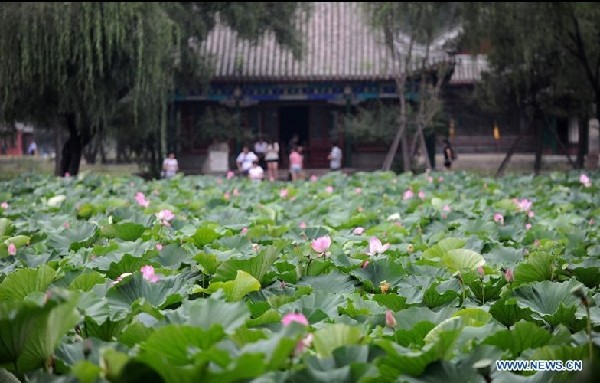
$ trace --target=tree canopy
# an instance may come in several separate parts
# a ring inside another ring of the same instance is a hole
[[[67,126],[69,137],[62,152],[63,162],[59,174],[77,174],[82,149],[96,132],[104,128],[121,103],[128,102],[141,136],[149,135],[151,143],[164,142],[164,130],[169,92],[177,84],[192,84],[210,75],[210,69],[198,52],[198,45],[219,20],[237,31],[242,38],[255,39],[266,31],[274,31],[278,41],[299,53],[300,41],[291,20],[302,3],[236,3],[200,2],[182,3],[106,2],[17,3],[0,4],[0,77],[2,116],[7,121],[18,119],[30,121],[47,126]],[[154,147],[155,156],[164,155],[164,148]]]

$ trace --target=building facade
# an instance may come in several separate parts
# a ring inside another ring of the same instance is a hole
[[[242,40],[229,28],[219,25],[211,32],[200,48],[202,55],[212,59],[215,74],[206,89],[176,93],[174,105],[174,122],[167,144],[176,151],[182,167],[188,173],[200,172],[206,160],[209,147],[215,140],[210,137],[204,116],[217,110],[229,115],[229,125],[234,126],[234,132],[228,140],[230,151],[230,165],[243,144],[251,145],[258,136],[279,141],[283,168],[294,136],[303,147],[306,168],[327,168],[327,155],[333,142],[337,142],[344,152],[344,167],[369,170],[380,168],[390,143],[382,142],[378,145],[364,145],[351,139],[344,128],[344,117],[357,112],[358,107],[376,100],[392,105],[398,102],[395,76],[401,64],[395,61],[379,34],[365,22],[358,3],[315,2],[313,10],[307,19],[299,18],[304,42],[303,56],[299,59],[277,44],[273,35],[265,35],[255,44]],[[475,100],[469,99],[474,84],[486,68],[485,57],[466,55],[453,56],[440,49],[429,56],[432,70],[439,64],[452,64],[455,70],[443,86],[442,95],[449,124],[453,124],[455,145],[459,151],[478,151],[476,142],[482,151],[503,150],[521,127],[519,119],[512,116],[489,116],[477,109]],[[405,93],[409,101],[416,98],[416,83],[409,81]],[[502,137],[499,141],[493,137],[493,124],[500,125]],[[524,138],[520,151],[530,151],[530,145]]]

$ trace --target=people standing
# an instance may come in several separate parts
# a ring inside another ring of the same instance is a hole
[[[340,170],[342,165],[342,152],[337,143],[333,143],[331,149],[331,150],[328,156],[328,160],[330,161],[330,170],[335,171]]]
[[[164,178],[168,179],[173,177],[177,174],[178,170],[178,162],[176,158],[175,160],[175,154],[172,152],[170,152],[167,158],[164,159],[162,169],[164,174]]]
[[[262,136],[259,136],[259,137],[254,146],[254,152],[257,156],[259,160],[259,165],[263,168],[267,167],[266,166],[265,157],[267,149],[268,143],[264,140]]]
[[[27,152],[28,155],[32,155],[33,156],[36,154],[37,150],[37,145],[35,141],[36,140],[32,140],[28,147]]]
[[[279,155],[279,143],[271,138],[266,150],[265,159],[268,169],[268,175],[271,182],[277,179],[278,175]]]
[[[302,147],[294,147],[291,152],[289,157],[291,180],[295,181],[300,178],[303,167],[303,162]]]
[[[247,145],[244,145],[242,151],[236,159],[236,163],[238,168],[239,173],[247,177],[249,169],[253,166],[254,162],[259,160],[256,154],[250,151]]]

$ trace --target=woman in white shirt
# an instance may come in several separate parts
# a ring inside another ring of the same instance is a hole
[[[175,157],[174,153],[169,153],[169,154],[168,158],[165,158],[163,162],[163,169],[164,177],[167,178],[171,178],[175,176],[177,174],[178,170],[178,162],[175,158]]]
[[[277,179],[278,175],[279,151],[279,144],[274,140],[272,138],[267,146],[265,157],[266,164],[267,163],[269,179],[271,182]]]

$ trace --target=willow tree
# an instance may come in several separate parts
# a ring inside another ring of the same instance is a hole
[[[430,2],[411,3],[407,2],[375,2],[365,4],[366,17],[372,26],[382,32],[387,48],[394,60],[394,74],[399,102],[397,129],[383,164],[383,170],[389,170],[401,142],[402,144],[403,171],[407,171],[412,157],[419,144],[424,152],[428,168],[431,166],[423,133],[423,129],[432,123],[434,117],[441,112],[442,104],[439,96],[441,87],[449,72],[450,68],[444,58],[435,58],[431,56],[443,54],[443,44],[448,40],[443,36],[457,27],[458,17],[460,8],[457,3],[447,2],[438,3]],[[413,143],[409,145],[407,137],[408,107],[405,93],[408,80],[418,81],[418,104],[414,122],[417,129],[413,139]]]
[[[2,118],[7,121],[18,119],[33,122],[40,126],[55,127],[58,139],[65,127],[69,137],[60,150],[57,146],[57,174],[78,174],[82,149],[125,103],[132,114],[136,131],[152,145],[153,164],[158,163],[158,157],[164,154],[164,134],[169,93],[177,82],[190,83],[207,72],[201,58],[197,56],[195,48],[214,26],[219,14],[227,24],[239,30],[242,37],[253,38],[268,30],[274,31],[279,41],[294,46],[295,36],[290,20],[298,3],[281,4],[273,3],[211,3],[73,2],[37,3],[1,3],[0,8],[0,75]]]

